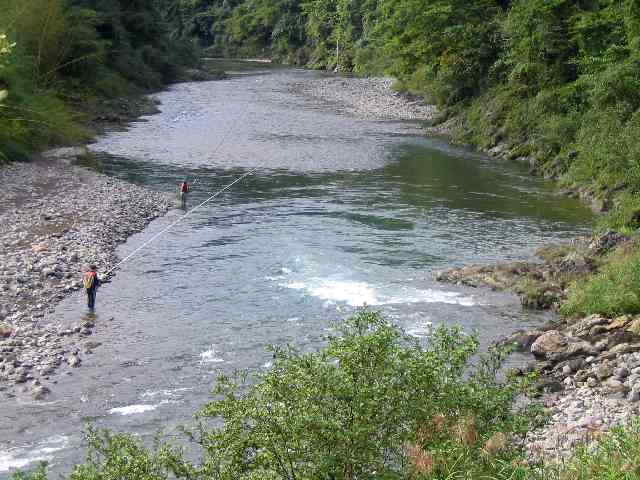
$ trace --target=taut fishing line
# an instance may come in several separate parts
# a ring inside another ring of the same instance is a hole
[[[245,173],[226,186],[209,197],[177,220],[166,227],[136,249],[104,274],[106,277],[122,264],[123,264],[144,248],[153,242],[165,233],[196,211],[214,199],[237,183],[257,170],[258,168],[256,167]]]

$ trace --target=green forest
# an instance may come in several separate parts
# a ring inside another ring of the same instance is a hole
[[[83,126],[87,121],[78,112],[99,98],[113,98],[160,87],[179,78],[181,68],[198,62],[197,50],[180,28],[181,8],[174,2],[167,1],[81,0],[0,0],[0,92],[0,160],[25,158],[32,152],[49,145],[79,141],[90,135]]]

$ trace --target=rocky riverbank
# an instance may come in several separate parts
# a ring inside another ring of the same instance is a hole
[[[560,318],[534,331],[521,331],[501,342],[516,345],[517,350],[532,353],[536,360],[519,372],[523,374],[537,370],[541,375],[539,387],[543,395],[543,401],[551,416],[550,422],[542,428],[529,433],[525,442],[531,457],[555,458],[565,456],[577,445],[594,440],[614,426],[627,424],[632,417],[640,414],[640,316],[627,315],[610,318],[599,315],[592,315],[585,318]],[[596,272],[607,254],[616,249],[630,248],[633,240],[613,231],[595,238],[580,238],[569,244],[543,248],[537,253],[542,262],[522,262],[485,266],[468,266],[438,273],[437,280],[463,285],[513,291],[520,295],[524,308],[557,309],[566,297],[569,284],[583,276]]]
[[[82,364],[82,358],[98,346],[89,339],[96,326],[90,313],[75,325],[57,325],[48,321],[47,316],[54,311],[56,304],[69,295],[81,295],[81,276],[88,264],[95,263],[103,273],[116,263],[115,249],[132,234],[140,231],[150,222],[168,210],[169,202],[165,196],[73,165],[74,160],[85,153],[85,149],[72,148],[46,153],[32,163],[11,165],[0,169],[0,181],[3,187],[0,193],[0,398],[28,395],[37,400],[44,399],[56,381],[55,377],[59,370],[76,368]]]
[[[300,94],[321,100],[335,105],[343,111],[357,116],[364,119],[380,119],[432,121],[438,111],[435,106],[426,104],[421,98],[415,98],[392,89],[393,79],[376,77],[364,78],[331,76],[295,84],[291,86],[293,93]]]

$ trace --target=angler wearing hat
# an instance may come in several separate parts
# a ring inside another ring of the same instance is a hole
[[[88,271],[84,274],[83,279],[83,284],[87,294],[88,304],[88,308],[93,311],[95,306],[96,292],[98,287],[100,286],[101,282],[97,274],[97,269],[96,265],[91,265]]]

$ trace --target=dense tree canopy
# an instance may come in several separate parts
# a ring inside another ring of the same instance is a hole
[[[192,18],[194,5],[192,1],[148,0],[0,0],[0,90],[4,99],[0,108],[0,162],[8,158],[19,158],[44,145],[78,139],[83,136],[71,104],[84,104],[92,98],[116,97],[141,89],[157,88],[179,78],[181,67],[198,60],[192,40],[193,27]]]

